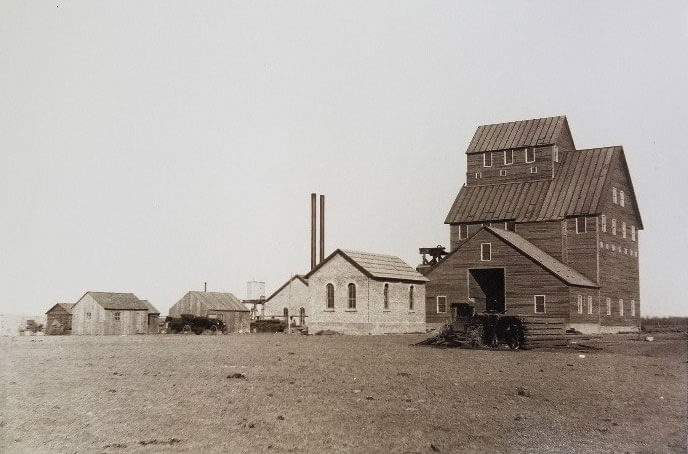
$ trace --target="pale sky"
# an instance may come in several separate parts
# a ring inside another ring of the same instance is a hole
[[[477,125],[567,114],[577,148],[624,145],[645,228],[640,234],[641,310],[645,315],[688,315],[685,286],[688,268],[685,137],[688,118],[688,2],[572,1],[470,2],[408,1],[271,2],[249,1],[0,1],[0,208],[0,313],[40,314],[58,302],[75,302],[86,290],[132,292],[156,305],[164,314],[188,289],[230,291],[244,299],[247,280],[264,280],[269,294],[294,273],[307,273],[310,262],[310,192],[327,195],[326,253],[338,247],[398,255],[413,266],[419,264],[418,246],[448,245],[449,227],[442,223],[465,177],[465,151]]]

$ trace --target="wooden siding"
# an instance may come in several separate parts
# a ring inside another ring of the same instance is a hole
[[[546,221],[544,222],[520,223],[516,225],[515,232],[523,237],[545,252],[558,260],[568,264],[564,259],[562,239],[562,221]]]
[[[566,231],[565,240],[567,261],[566,263],[587,277],[594,282],[598,282],[598,259],[597,255],[598,243],[597,227],[598,223],[597,217],[586,217],[586,232],[576,233],[576,218],[570,218],[563,221]]]
[[[504,164],[504,151],[495,151],[467,155],[467,186],[473,186],[537,181],[542,180],[549,180],[553,177],[552,169],[553,165],[552,158],[552,146],[534,147],[535,161],[529,163],[525,161],[525,148],[513,149],[513,164]],[[483,155],[489,152],[492,156],[492,166],[484,167]],[[537,173],[530,173],[531,167],[537,167]],[[481,178],[477,179],[475,173],[481,171]],[[507,171],[505,176],[500,175],[501,170]]]
[[[561,135],[562,130],[567,123],[566,116],[553,117],[479,126],[476,131],[467,149],[466,154],[477,153],[487,151],[541,145],[548,145],[556,143]]]
[[[469,268],[504,268],[505,280],[505,296],[506,310],[508,314],[534,314],[534,295],[546,295],[546,317],[569,317],[569,294],[567,285],[524,255],[486,230],[479,232],[462,245],[460,250],[445,259],[428,273],[429,282],[426,286],[426,322],[430,324],[447,322],[450,314],[438,314],[436,308],[436,296],[447,296],[447,304],[464,301],[469,297]],[[492,258],[488,263],[480,260],[480,245],[483,241],[492,243]],[[477,306],[478,311],[485,308]]]

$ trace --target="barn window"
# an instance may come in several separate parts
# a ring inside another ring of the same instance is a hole
[[[509,221],[505,222],[505,230],[515,232],[515,222],[513,221]]]
[[[630,304],[631,312],[631,316],[634,317],[636,316],[636,312],[635,301],[633,300],[631,300]]]
[[[326,308],[330,310],[334,310],[334,285],[330,283],[329,282],[326,286]]]
[[[481,243],[481,261],[490,261],[491,259],[491,243]]]
[[[504,163],[505,165],[509,165],[513,164],[513,150],[505,150],[504,153]]]
[[[559,150],[557,145],[553,146],[553,161],[558,162],[559,162]]]
[[[612,219],[612,234],[615,235],[616,235],[616,219]]]
[[[414,290],[415,290],[413,285],[412,284],[409,288],[409,310],[414,310]]]
[[[535,161],[535,152],[533,148],[526,148],[525,151],[525,162],[527,163],[531,163]],[[533,173],[535,172],[530,172]]]
[[[353,310],[357,309],[356,308],[356,288],[355,284],[349,282],[348,287],[348,309]]]
[[[114,320],[119,322],[120,318],[121,313],[119,312],[114,312]]]
[[[623,299],[619,299],[619,315],[622,316],[624,315],[624,312]]]
[[[85,314],[85,318],[88,320],[92,319],[91,318],[91,314],[92,316],[91,312],[86,312]]]
[[[459,239],[466,239],[467,237],[467,228],[468,226],[464,224],[460,224],[462,225],[459,225]]]
[[[446,301],[447,297],[445,296],[437,296],[437,313],[446,313],[447,309]]]
[[[535,295],[534,298],[534,312],[537,313],[544,313],[546,312],[545,299],[545,295]]]
[[[500,169],[500,176],[506,176],[507,174],[506,170],[502,169],[501,171]]]
[[[576,232],[577,234],[586,232],[586,217],[581,216],[575,218],[576,220]]]
[[[534,166],[530,167],[530,172],[531,174],[535,174],[538,173],[538,169],[537,166]]]
[[[385,283],[383,289],[383,306],[384,310],[389,309],[389,284]]]
[[[601,226],[602,232],[606,232],[607,231],[606,220],[606,215],[601,215]]]
[[[216,314],[208,314],[207,318],[212,319],[217,319],[218,317],[218,315]]]
[[[289,322],[289,312],[287,307],[284,307],[283,310],[283,315],[285,319],[285,321]]]
[[[617,188],[615,187],[613,187],[612,190],[613,199],[613,203],[617,204],[618,202],[617,192]]]
[[[631,236],[631,240],[635,242],[636,240],[636,229],[634,225],[632,225],[630,226]]]
[[[481,179],[482,175],[481,176],[481,172],[476,172],[475,175],[475,179]]]
[[[626,238],[626,223],[624,222],[622,222],[622,234],[623,238]]]
[[[606,315],[610,316],[611,314],[611,298],[607,297],[606,300]]]
[[[593,314],[593,298],[592,296],[588,296],[587,298],[588,314]]]
[[[625,205],[625,196],[624,191],[620,191],[619,196],[619,201],[621,206],[624,207]]]
[[[486,167],[492,167],[492,156],[491,152],[486,152],[484,153],[483,154],[483,166]]]
[[[577,303],[578,313],[581,314],[583,313],[583,296],[581,295],[577,295]]]

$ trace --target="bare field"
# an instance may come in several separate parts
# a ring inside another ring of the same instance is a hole
[[[5,453],[42,452],[78,453],[171,452],[569,452],[686,452],[686,338],[680,335],[663,335],[651,343],[637,340],[637,336],[608,336],[600,344],[604,350],[580,353],[572,349],[524,351],[445,349],[409,346],[425,336],[317,336],[258,334],[250,335],[206,336],[160,335],[120,337],[32,337],[0,339],[0,451]],[[245,374],[245,378],[226,378],[235,373]]]

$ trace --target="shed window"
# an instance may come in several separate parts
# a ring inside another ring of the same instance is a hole
[[[530,168],[530,173],[533,174],[538,173],[538,169],[537,166],[533,166],[531,167]]]
[[[481,261],[490,261],[491,259],[491,243],[481,243]]]
[[[356,288],[355,284],[349,282],[348,287],[348,309],[353,310],[357,309],[356,308]]]
[[[384,285],[383,292],[383,306],[384,310],[389,309],[389,284],[385,283]]]
[[[413,285],[412,284],[409,288],[409,310],[414,310],[414,290],[415,290]]]
[[[505,222],[505,230],[515,232],[515,222],[513,221],[509,221]]]
[[[507,175],[507,171],[503,169],[501,170],[500,171],[500,176],[505,176]]]
[[[617,188],[615,187],[612,188],[613,203],[617,204],[618,203]]]
[[[119,321],[120,319],[121,313],[119,312],[114,312],[114,319],[115,321]]]
[[[535,295],[534,298],[534,312],[537,313],[545,313],[546,311],[545,299],[545,295]]]
[[[613,218],[612,221],[612,234],[615,235],[616,235],[616,219]]]
[[[484,153],[483,154],[483,166],[486,167],[492,167],[492,156],[491,152],[486,152]]]
[[[459,239],[466,239],[467,237],[467,227],[469,227],[465,224],[461,224],[460,226],[459,224]]]
[[[601,215],[601,226],[602,232],[607,232],[606,215]]]
[[[446,313],[447,309],[446,301],[447,297],[445,296],[437,296],[437,313]]]
[[[636,240],[636,229],[634,225],[632,225],[630,226],[631,236],[631,240],[635,242]]]
[[[607,297],[606,300],[606,315],[610,316],[611,314],[611,298]]]
[[[624,312],[623,299],[619,299],[619,315],[622,316],[624,315]]]
[[[525,151],[525,162],[527,163],[531,163],[535,161],[535,152],[533,148],[526,148]]]
[[[576,222],[576,232],[577,234],[586,232],[586,217],[582,216],[575,218]]]
[[[631,312],[631,316],[634,317],[636,316],[636,312],[635,301],[633,300],[631,300],[630,305]]]
[[[513,150],[505,150],[504,153],[504,163],[505,165],[509,165],[513,164]]]
[[[482,175],[481,176],[481,172],[476,172],[475,175],[475,179],[481,179]]]
[[[621,206],[624,207],[625,205],[625,196],[624,191],[620,191],[619,196],[619,201]]]
[[[588,296],[587,298],[588,314],[593,314],[593,298],[592,296]]]
[[[329,309],[334,309],[334,285],[330,283],[329,282],[326,286],[326,308]]]
[[[92,315],[91,312],[86,312],[85,314],[85,318],[88,320],[90,320]]]
[[[581,295],[577,295],[577,305],[578,313],[581,314],[583,313],[583,296]]]

